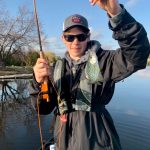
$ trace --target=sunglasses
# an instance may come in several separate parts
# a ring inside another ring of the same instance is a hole
[[[88,35],[87,34],[83,34],[73,35],[68,34],[64,35],[65,40],[68,42],[73,42],[75,39],[76,37],[78,41],[81,42],[85,41],[88,37]]]

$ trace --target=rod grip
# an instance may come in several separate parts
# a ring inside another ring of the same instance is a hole
[[[48,103],[50,101],[49,94],[48,96],[49,91],[48,86],[48,77],[45,77],[44,80],[43,85],[42,83],[41,87],[42,97],[44,101],[45,99]],[[45,58],[45,56],[43,51],[40,51],[40,58],[46,59]]]

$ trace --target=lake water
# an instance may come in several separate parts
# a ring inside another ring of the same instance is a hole
[[[123,150],[150,150],[150,143],[149,145],[150,139],[150,66],[146,69],[139,71],[126,79],[122,82],[117,83],[115,93],[112,100],[107,107],[113,119],[122,143]],[[32,108],[30,104],[28,106],[24,105],[18,106],[15,107],[15,111],[10,109],[5,113],[0,115],[0,150],[37,150],[40,146],[40,139],[36,113]],[[43,136],[45,140],[50,137],[49,130],[52,115],[46,116],[41,116],[42,128],[43,132]]]

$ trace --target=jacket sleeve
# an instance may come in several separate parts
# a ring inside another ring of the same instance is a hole
[[[40,94],[41,90],[41,84],[37,83],[35,79],[34,74],[33,75],[33,79],[29,87],[29,91],[31,99],[31,101],[33,106],[36,110],[37,112],[37,105],[39,108],[40,115],[41,114],[45,115],[51,113],[57,105],[56,94],[56,93],[52,84],[50,80],[48,81],[49,93],[48,92],[50,100],[49,102],[48,102],[42,99],[42,95]],[[37,104],[38,102],[38,106]]]
[[[107,80],[112,80],[115,82],[119,81],[127,77],[137,70],[146,68],[147,61],[150,51],[150,47],[146,32],[143,26],[139,23],[123,8],[123,10],[118,18],[118,21],[117,19],[109,22],[109,26],[110,28],[113,32],[113,38],[118,41],[120,48],[115,51],[103,51],[100,59],[102,59],[102,65],[104,77]]]

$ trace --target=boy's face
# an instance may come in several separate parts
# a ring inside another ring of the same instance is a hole
[[[87,42],[91,39],[89,39],[89,35],[85,34],[82,30],[79,29],[79,27],[73,27],[62,35],[62,39],[67,48],[68,51],[71,58],[71,59],[75,60],[79,60],[84,54],[85,50],[87,46]]]

